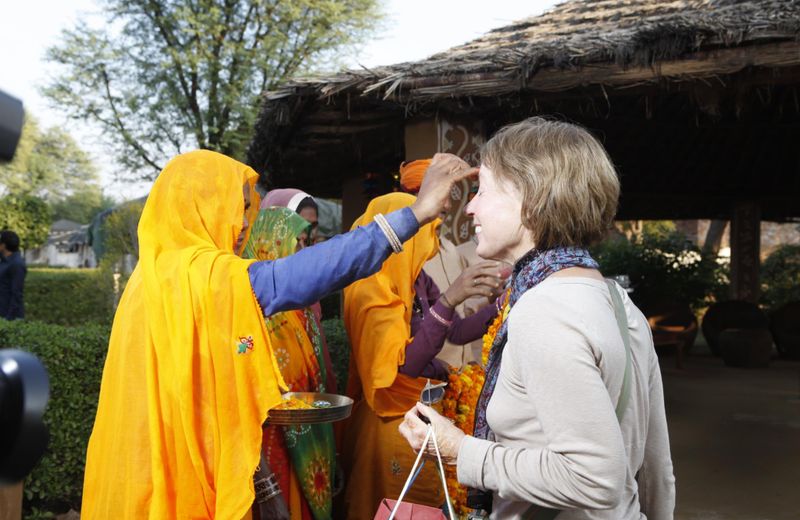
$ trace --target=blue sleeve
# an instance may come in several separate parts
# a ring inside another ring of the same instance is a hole
[[[353,282],[377,272],[386,258],[392,253],[390,244],[378,225],[373,222],[313,246],[304,249],[293,255],[273,261],[254,262],[249,268],[249,277],[255,294],[266,316],[282,311],[304,308],[330,293],[341,289]],[[404,208],[386,215],[387,220],[401,241],[405,242],[419,230],[419,224],[410,208]]]

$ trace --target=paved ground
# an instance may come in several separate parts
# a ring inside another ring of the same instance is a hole
[[[688,357],[683,370],[674,369],[674,358],[664,357],[661,361],[665,387],[666,403],[677,484],[676,520],[800,520],[800,363],[775,360],[769,368],[748,370],[725,367],[721,360],[710,355],[700,339],[692,355]]]

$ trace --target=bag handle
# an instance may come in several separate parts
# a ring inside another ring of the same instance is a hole
[[[631,375],[632,367],[632,358],[630,340],[630,333],[628,328],[627,317],[623,303],[613,281],[606,279],[606,281],[612,300],[616,319],[620,333],[622,337],[626,353],[626,363],[621,392],[615,411],[618,420],[621,424],[630,396]]]
[[[434,429],[429,424],[425,438],[422,444],[423,448],[419,450],[416,459],[402,490],[392,510],[388,520],[394,520],[396,514],[401,504],[404,497],[416,478],[417,474],[417,470],[428,442],[432,441],[436,455],[440,475],[445,495],[450,520],[456,520],[449,494],[446,482],[444,469],[442,459],[439,450]]]

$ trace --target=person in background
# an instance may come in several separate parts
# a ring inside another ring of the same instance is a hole
[[[460,252],[458,247],[440,232],[439,237],[439,248],[434,257],[427,261],[423,269],[438,287],[449,287],[456,278],[469,266],[478,263],[481,259],[471,263],[467,262]],[[455,344],[446,339],[437,358],[449,365],[459,368],[469,363],[480,363],[482,343],[480,339],[461,345]],[[414,195],[418,192],[426,170],[430,163],[430,159],[422,159],[401,163],[399,170],[401,191]],[[489,304],[488,300],[481,296],[473,296],[455,307],[455,311],[458,316],[463,318],[474,314],[479,310]]]
[[[372,519],[381,498],[397,498],[415,458],[404,445],[397,431],[405,410],[418,400],[427,378],[447,381],[449,366],[436,358],[446,338],[457,345],[469,342],[483,335],[489,322],[497,312],[493,304],[471,317],[462,319],[453,310],[468,297],[479,294],[492,299],[504,288],[497,262],[486,262],[463,271],[443,293],[423,270],[424,263],[435,255],[438,245],[438,221],[422,227],[401,253],[388,260],[379,272],[345,288],[345,324],[352,347],[347,394],[356,400],[351,417],[343,429],[340,451],[347,481],[344,499],[344,519]],[[422,470],[407,500],[440,507],[444,496],[433,464]],[[376,214],[400,210],[414,203],[415,197],[402,193],[391,193],[373,199],[362,216],[354,224],[354,228],[372,220]]]
[[[476,252],[476,236],[472,235],[470,239],[456,246],[456,251],[460,258],[464,268],[466,268],[487,260],[478,256]],[[483,364],[482,357],[483,341],[480,339],[464,345],[462,355],[462,365],[472,363]],[[463,302],[463,311],[465,316],[469,316],[477,312],[482,308],[489,303],[487,299],[480,296],[473,296]],[[509,269],[508,264],[504,263],[505,270]]]
[[[20,244],[19,236],[14,232],[9,230],[0,231],[0,318],[8,320],[24,319],[24,283],[27,272],[26,264],[19,250]]]
[[[281,189],[275,189],[267,192],[262,202],[262,208],[267,207],[285,207],[295,212],[309,222],[310,226],[310,232],[307,232],[303,239],[306,245],[313,245],[316,241],[318,228],[319,212],[317,203],[312,196],[300,190],[292,188],[285,188]]]
[[[295,212],[309,224],[297,237],[298,247],[306,247],[319,243],[317,234],[319,217],[317,204],[313,197],[303,191],[292,188],[285,188],[268,191],[261,203],[261,210],[271,207],[283,207]],[[329,392],[336,393],[336,379],[321,322],[322,318],[322,309],[319,302],[314,302],[310,307],[321,335],[321,339],[324,346],[325,363],[328,368],[326,384]]]
[[[414,450],[422,450],[428,426],[419,416],[427,417],[435,432],[442,457],[457,466],[457,481],[476,490],[470,504],[498,519],[549,518],[627,520],[672,520],[675,501],[675,488],[659,366],[648,322],[619,285],[604,279],[586,247],[605,236],[616,214],[620,187],[617,174],[603,146],[586,129],[570,123],[533,118],[502,128],[482,149],[478,193],[466,208],[476,227],[478,256],[506,260],[515,264],[509,296],[487,360],[485,382],[476,407],[474,435],[467,435],[431,408],[419,403],[407,412],[399,430]]]
[[[262,454],[263,460],[277,480],[281,493],[270,500],[284,501],[283,507],[271,510],[288,510],[287,518],[305,520],[330,518],[332,513],[332,487],[335,471],[335,447],[332,425],[328,423],[287,427],[268,425],[263,429]],[[302,309],[279,312],[265,318],[266,328],[282,377],[291,392],[335,392],[328,381],[335,381],[319,323],[310,307]],[[287,257],[306,247],[310,225],[308,221],[290,209],[278,206],[268,207],[269,199],[268,195],[251,229],[242,257],[260,260],[274,260]]]
[[[268,501],[268,485],[255,488],[253,479],[260,461],[263,425],[270,409],[280,404],[286,388],[266,329],[264,316],[306,307],[324,295],[378,271],[385,260],[445,208],[452,184],[474,173],[456,157],[445,155],[437,156],[413,206],[381,216],[359,228],[281,259],[260,261],[236,256],[247,242],[256,172],[245,165],[214,151],[196,150],[173,158],[159,174],[148,197],[138,226],[139,262],[125,288],[114,319],[103,375],[96,418],[88,446],[81,512],[82,519],[199,518],[249,519],[254,499]]]

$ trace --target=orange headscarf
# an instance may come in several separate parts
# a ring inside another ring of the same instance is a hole
[[[415,194],[418,192],[425,174],[431,162],[431,159],[423,159],[409,162],[405,162],[400,165],[399,174],[400,172],[400,182],[403,190],[409,193]]]
[[[254,261],[241,259],[232,252],[241,227],[244,210],[242,188],[257,174],[247,166],[212,151],[194,151],[174,158],[159,175],[148,198],[138,228],[140,248],[140,261],[127,285],[114,320],[94,428],[88,447],[81,516],[86,519],[195,518],[245,518],[255,497],[252,478],[259,461],[263,424],[269,408],[279,403],[283,380],[273,357],[260,308],[251,288],[247,268]]]
[[[404,414],[418,399],[425,380],[411,378],[398,373],[398,367],[405,362],[405,348],[411,340],[410,324],[414,295],[413,285],[426,261],[438,252],[437,220],[422,227],[418,233],[403,245],[404,250],[386,260],[378,273],[354,283],[344,289],[344,320],[352,348],[348,394],[358,399],[363,395],[371,408],[380,416],[391,417]],[[353,228],[371,223],[377,213],[388,213],[413,204],[415,198],[409,194],[391,193],[373,199],[362,216],[353,223]]]

